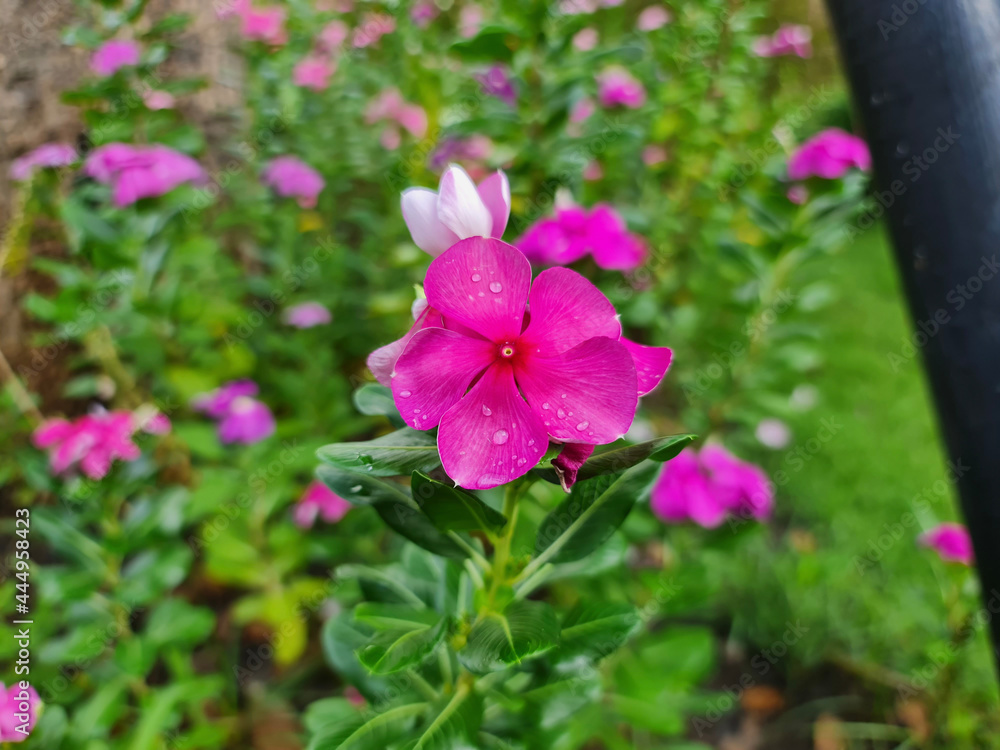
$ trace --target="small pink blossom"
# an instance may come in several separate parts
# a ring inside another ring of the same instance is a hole
[[[430,168],[435,171],[441,170],[451,163],[459,163],[478,179],[485,171],[484,164],[493,151],[493,142],[487,137],[479,134],[467,137],[444,137],[429,156],[428,160]]]
[[[661,145],[651,144],[644,147],[641,156],[643,162],[646,166],[651,167],[665,163],[668,159],[667,150]]]
[[[193,397],[191,404],[193,408],[217,420],[220,441],[224,443],[238,443],[251,444],[264,439],[274,433],[276,426],[273,415],[267,406],[254,398],[258,392],[258,386],[251,380],[239,380],[230,382],[210,392]]]
[[[485,13],[481,6],[474,4],[463,5],[460,11],[458,24],[460,36],[464,38],[472,38],[477,35],[485,19]]]
[[[409,188],[402,193],[401,202],[403,216],[415,244],[420,248],[433,256],[438,256],[460,240],[472,237],[502,237],[510,214],[511,198],[508,180],[502,171],[497,171],[477,186],[465,170],[453,163],[443,175],[437,192],[426,188]]]
[[[935,550],[943,561],[954,562],[969,566],[974,563],[974,556],[972,542],[967,530],[963,525],[956,523],[943,523],[921,535],[918,540],[921,545]]]
[[[349,28],[342,20],[333,20],[323,27],[317,38],[317,45],[324,53],[331,54],[338,52],[349,36],[350,32]]]
[[[572,123],[579,123],[583,122],[591,117],[596,110],[593,100],[588,98],[584,98],[576,102],[572,107],[569,114],[569,121]]]
[[[29,179],[37,169],[67,166],[77,161],[78,157],[76,150],[70,144],[60,143],[47,143],[16,159],[12,162],[9,173],[11,178],[16,181],[23,181]]]
[[[672,19],[670,12],[661,5],[655,5],[645,8],[639,15],[637,21],[637,30],[647,32],[656,30],[670,23]]]
[[[310,55],[298,62],[293,69],[293,83],[298,86],[310,89],[314,91],[320,91],[326,89],[329,85],[329,80],[336,70],[336,63],[320,56]]]
[[[364,15],[359,25],[354,31],[352,38],[352,45],[356,48],[362,48],[373,46],[384,36],[396,30],[396,22],[394,17],[385,13],[368,12]]]
[[[812,30],[809,26],[789,24],[781,26],[773,35],[760,37],[754,42],[753,49],[754,54],[761,57],[771,57],[793,55],[806,59],[812,55]]]
[[[480,84],[484,93],[499,98],[512,108],[517,102],[517,95],[512,81],[505,67],[495,64],[482,74],[476,75],[476,79]]]
[[[654,513],[663,520],[670,523],[692,521],[706,528],[714,528],[721,524],[727,515],[764,520],[770,517],[774,505],[773,487],[764,473],[758,467],[740,460],[719,445],[706,445],[699,454],[689,448],[666,464],[652,490],[650,504]]]
[[[565,15],[577,15],[594,13],[598,8],[598,4],[597,0],[560,0],[559,6],[559,11]]]
[[[262,181],[282,197],[294,197],[302,208],[312,208],[316,206],[318,194],[325,188],[325,180],[317,171],[294,156],[286,155],[271,160],[265,167],[262,173]]]
[[[389,88],[384,90],[371,100],[365,110],[365,122],[370,125],[380,122],[386,122],[398,125],[417,138],[422,138],[426,133],[428,123],[425,110],[418,105],[409,103],[404,100],[398,90],[394,88]],[[398,147],[398,131],[395,136],[387,142],[397,144],[391,148]],[[388,129],[396,130],[390,125]]]
[[[176,101],[173,95],[168,92],[160,90],[149,90],[143,94],[143,101],[147,109],[156,111],[157,110],[174,109]]]
[[[599,35],[597,30],[593,28],[588,27],[581,30],[574,35],[572,39],[572,43],[575,48],[582,52],[592,51],[597,45],[599,41]]]
[[[318,481],[313,481],[308,487],[296,505],[293,515],[296,525],[302,528],[312,528],[318,516],[326,523],[331,524],[339,522],[352,507],[350,503],[337,495],[324,484]]]
[[[25,681],[14,682],[8,689],[0,682],[0,743],[20,743],[28,737],[37,723],[41,701],[35,689]]]
[[[582,171],[582,176],[585,181],[595,182],[604,178],[604,171],[602,166],[598,160],[590,160],[584,167]]]
[[[617,67],[612,67],[601,72],[597,77],[599,102],[603,107],[608,108],[619,106],[634,109],[641,107],[646,102],[646,92],[642,84],[623,68]]]
[[[797,184],[789,187],[786,193],[788,200],[795,205],[803,205],[808,201],[809,195],[808,189],[803,185]]]
[[[867,144],[860,138],[837,128],[829,128],[817,134],[805,142],[793,153],[788,162],[788,175],[791,180],[803,180],[813,176],[825,179],[837,179],[842,177],[852,168],[868,171],[871,166],[871,157]]]
[[[167,193],[184,183],[202,184],[206,176],[198,162],[188,156],[161,144],[135,146],[123,143],[111,143],[94,149],[84,162],[83,172],[97,181],[111,186],[113,201],[118,208],[130,205],[143,198],[157,197]]]
[[[279,6],[270,6],[255,8],[248,2],[241,2],[237,11],[241,18],[241,33],[247,40],[258,41],[271,45],[284,45],[287,41],[287,33],[285,29],[286,12],[284,8]]]
[[[304,302],[288,308],[283,312],[283,319],[285,323],[294,327],[305,329],[329,323],[332,319],[330,311],[324,306],[318,302]]]
[[[787,424],[779,419],[771,418],[760,420],[755,431],[755,435],[761,444],[771,449],[778,450],[785,448],[791,441],[792,436],[791,431]]]
[[[140,60],[140,48],[136,42],[128,40],[110,40],[103,43],[94,53],[91,59],[90,65],[93,72],[102,77],[108,77],[124,67],[137,66]]]
[[[576,206],[568,206],[558,209],[553,217],[543,218],[530,227],[516,244],[533,263],[544,265],[568,265],[590,254],[600,267],[610,270],[632,270],[643,263],[647,254],[646,246],[638,236],[629,233],[622,217],[612,208],[605,204],[598,204],[589,210]]]
[[[418,0],[411,9],[410,16],[413,23],[420,29],[424,29],[438,16],[439,11],[433,0]]]

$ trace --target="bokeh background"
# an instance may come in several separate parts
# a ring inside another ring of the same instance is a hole
[[[514,241],[558,206],[611,204],[647,249],[642,263],[609,270],[588,259],[574,263],[616,304],[628,336],[676,352],[667,380],[644,404],[630,438],[687,432],[718,441],[765,470],[775,484],[775,511],[764,523],[734,517],[715,529],[664,522],[641,503],[609,545],[584,562],[590,578],[547,586],[543,596],[567,605],[583,594],[634,603],[647,613],[640,634],[602,666],[596,708],[558,716],[560,748],[1000,748],[1000,697],[974,572],[917,543],[920,534],[956,517],[953,481],[961,467],[945,463],[911,329],[864,169],[792,182],[786,164],[799,145],[830,127],[853,131],[850,107],[821,4],[752,0],[645,2],[382,3],[300,0],[258,5],[187,0],[0,0],[0,224],[0,381],[0,528],[4,533],[0,681],[14,681],[15,508],[31,508],[32,682],[45,705],[27,748],[304,748],[310,746],[311,703],[334,695],[365,699],[331,662],[329,619],[359,598],[358,586],[338,566],[396,560],[402,551],[369,510],[306,524],[300,508],[321,445],[385,433],[390,422],[351,398],[370,376],[365,357],[405,331],[428,257],[413,245],[398,207],[401,190],[435,185],[448,162],[459,162],[477,179],[500,167],[510,178],[514,210],[504,239]],[[82,160],[104,144],[162,144],[197,161],[205,177],[132,201],[115,201],[111,187],[78,163],[16,175],[14,160],[51,141],[69,144]],[[100,479],[58,471],[30,437],[46,419],[80,417],[100,408],[168,416],[170,432],[135,438],[141,454],[118,461]],[[246,444],[223,443],[213,421],[191,406],[195,396],[240,378],[254,381],[277,426],[271,436]],[[269,161],[290,154],[313,168],[324,180],[316,200],[284,196],[263,181]],[[110,39],[135,41],[140,58],[109,74],[94,68],[94,52]],[[762,41],[790,23],[810,29],[809,47],[763,54]],[[332,313],[330,322],[303,329],[289,323],[286,308],[316,301]],[[618,104],[602,98],[602,76],[623,75],[645,93]],[[316,79],[295,70],[305,60],[321,63]]]

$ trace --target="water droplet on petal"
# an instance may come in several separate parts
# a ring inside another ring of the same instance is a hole
[[[491,292],[496,293],[500,293],[502,290],[502,283],[495,281],[490,283],[489,288]]]
[[[580,423],[576,426],[577,430],[581,431],[585,430],[589,425],[589,422],[585,421]]]
[[[501,445],[507,442],[509,438],[509,434],[507,430],[501,429],[495,432],[492,439],[495,444]]]
[[[491,416],[492,414],[492,410],[484,404],[482,407],[482,412],[484,416]]]
[[[561,394],[561,398],[563,399],[567,398],[567,394],[566,393],[562,393],[564,394]]]
[[[522,466],[527,463],[527,459],[522,458],[517,461],[518,466]]]
[[[476,273],[471,276],[471,280],[474,282],[479,282],[482,278],[480,274]]]
[[[413,393],[409,390],[404,390],[399,393],[399,394],[401,398],[409,398],[412,394]]]
[[[550,406],[549,402],[544,402],[542,405],[542,409],[544,410],[548,410],[550,407]]]
[[[564,410],[560,409],[557,412],[557,416],[561,419],[565,418],[566,414]]]

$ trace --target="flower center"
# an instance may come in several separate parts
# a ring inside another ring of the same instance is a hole
[[[499,352],[501,357],[505,359],[509,359],[514,356],[516,351],[514,346],[510,343],[506,343],[500,346]]]

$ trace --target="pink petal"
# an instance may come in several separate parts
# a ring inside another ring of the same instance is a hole
[[[454,164],[449,166],[439,182],[438,217],[445,226],[452,231],[461,239],[480,236],[485,237],[491,236],[493,221],[491,214],[477,192],[476,187],[469,175],[459,166]]]
[[[396,362],[405,349],[407,344],[417,332],[425,328],[436,327],[442,327],[443,323],[440,313],[425,304],[422,310],[416,317],[414,324],[408,332],[401,338],[376,350],[369,355],[367,365],[379,383],[390,388],[392,384],[392,376]]]
[[[479,195],[492,217],[492,228],[490,236],[501,239],[509,218],[511,207],[511,196],[508,178],[502,170],[498,170],[480,183],[477,189]]]
[[[637,373],[638,389],[639,396],[643,396],[655,389],[665,375],[672,361],[672,349],[665,347],[654,347],[642,345],[622,337],[620,341],[626,348],[632,356]]]
[[[469,393],[443,416],[439,429],[438,444],[443,466],[448,476],[460,486],[470,489],[487,489],[507,483],[527,473],[543,456],[548,446],[545,427],[518,393],[511,367],[503,362],[489,368]]]
[[[533,352],[545,357],[563,353],[592,337],[606,337],[617,340],[622,332],[614,306],[595,286],[578,273],[564,268],[551,268],[540,273],[536,278],[530,292],[531,322],[522,337],[522,343],[534,347]]]
[[[449,320],[462,324],[495,343],[515,340],[520,334],[531,278],[531,267],[526,257],[514,247],[495,239],[475,237],[458,243],[431,263],[425,279],[425,291],[429,304]]]
[[[528,357],[517,360],[516,371],[517,383],[534,412],[542,417],[549,435],[555,440],[599,444],[612,442],[625,434],[633,421],[638,402],[635,368],[629,351],[617,341],[610,338],[599,337],[587,340],[567,352],[554,357]]]
[[[403,216],[414,242],[419,248],[436,257],[455,244],[460,238],[443,223],[438,216],[438,194],[426,188],[410,188],[403,191],[401,198],[401,205]]]
[[[443,414],[462,398],[475,378],[495,360],[496,345],[481,338],[473,338],[442,328],[430,328],[416,333],[396,362],[392,385],[394,401],[404,421],[414,429],[427,430],[438,425]]]
[[[594,452],[594,445],[579,443],[566,443],[561,452],[552,462],[560,479],[563,489],[568,492],[576,482],[579,470]]]
[[[44,421],[34,432],[32,436],[32,441],[35,446],[39,448],[45,448],[62,442],[75,432],[75,426],[63,419],[57,418]]]

